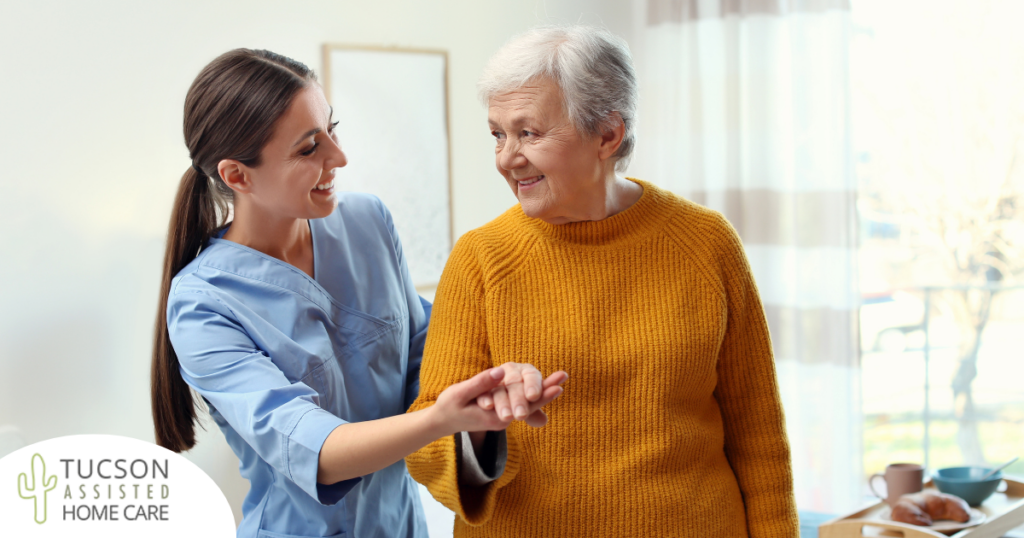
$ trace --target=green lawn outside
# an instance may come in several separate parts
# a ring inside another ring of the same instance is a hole
[[[898,462],[924,463],[923,449],[924,425],[920,417],[875,415],[865,416],[864,435],[864,469],[867,477],[876,472],[883,472],[887,464]],[[1009,407],[998,410],[996,419],[979,422],[979,434],[986,458],[992,464],[1004,462],[1015,456],[1024,456],[1024,411]],[[953,420],[933,420],[930,427],[931,457],[930,465],[932,469],[964,465],[956,439],[957,425]],[[1024,460],[1020,460],[1006,469],[1005,473],[1024,476]]]

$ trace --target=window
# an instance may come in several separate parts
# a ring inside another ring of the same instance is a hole
[[[1024,3],[1009,0],[961,2],[854,0],[851,51],[852,123],[860,225],[861,347],[864,424],[864,472],[870,474],[895,461],[923,462],[931,469],[966,464],[999,463],[1017,455],[1024,444],[1024,365],[1020,335],[1024,334],[1024,85],[1024,35],[1017,24],[1024,19]],[[1024,460],[1006,470],[1024,474]]]

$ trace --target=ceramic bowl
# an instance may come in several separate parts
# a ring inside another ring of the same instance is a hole
[[[941,492],[958,496],[963,499],[971,506],[978,506],[996,491],[1002,479],[1002,471],[983,481],[979,479],[992,470],[991,468],[977,467],[951,467],[937,470],[933,475],[933,481],[935,485]]]

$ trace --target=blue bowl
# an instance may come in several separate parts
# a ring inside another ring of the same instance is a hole
[[[938,489],[944,493],[955,495],[963,499],[971,506],[978,506],[995,492],[1002,480],[1002,471],[983,481],[979,479],[990,472],[993,468],[975,467],[952,467],[937,470],[933,475],[933,481]]]

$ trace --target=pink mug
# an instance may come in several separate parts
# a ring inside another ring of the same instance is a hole
[[[920,492],[923,488],[924,469],[921,465],[910,463],[895,463],[887,466],[884,474],[875,472],[869,479],[869,487],[876,496],[884,500],[891,506],[895,504],[902,495]],[[883,498],[875,488],[874,483],[875,478],[883,478],[886,484],[886,491],[888,496]]]

